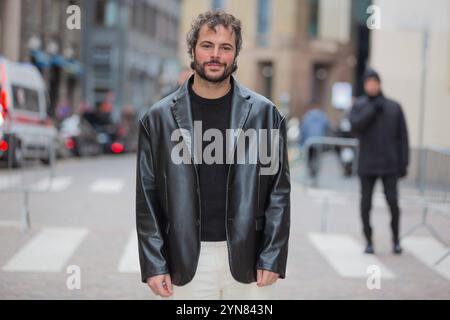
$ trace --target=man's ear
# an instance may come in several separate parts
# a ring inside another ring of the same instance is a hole
[[[235,58],[232,65],[232,73],[236,72],[238,68],[237,62],[237,58]]]

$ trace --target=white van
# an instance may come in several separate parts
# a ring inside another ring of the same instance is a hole
[[[50,160],[50,147],[56,148],[57,136],[57,131],[51,120],[47,114],[47,107],[48,103],[44,81],[38,69],[30,63],[18,63],[7,60],[6,58],[0,57],[0,160],[9,161],[13,167],[20,167],[25,159],[39,159],[47,165]]]

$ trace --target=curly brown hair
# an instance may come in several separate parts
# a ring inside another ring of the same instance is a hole
[[[236,57],[237,57],[242,46],[241,21],[232,15],[225,12],[221,10],[211,10],[198,15],[198,17],[192,22],[190,31],[188,32],[186,37],[189,57],[193,58],[193,51],[197,43],[201,27],[206,24],[210,29],[214,30],[216,26],[221,25],[227,28],[231,28],[235,35],[236,43],[235,45],[236,49]]]

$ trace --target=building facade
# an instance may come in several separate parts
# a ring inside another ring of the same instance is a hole
[[[82,0],[21,0],[21,20],[19,61],[29,61],[38,67],[46,81],[49,100],[49,115],[58,118],[62,118],[77,109],[82,101],[82,76],[83,72],[81,60],[82,56],[82,48],[81,44],[82,36],[81,28],[69,28],[67,24],[70,15],[66,12],[71,5],[80,8],[77,19],[81,21]]]
[[[18,61],[20,53],[20,41],[21,19],[21,1],[7,0],[0,0],[0,54],[13,61]]]
[[[371,59],[369,63],[380,71],[385,93],[400,102],[404,109],[409,128],[411,145],[420,148],[427,147],[450,148],[450,128],[448,124],[450,117],[450,14],[450,5],[448,1],[442,0],[433,1],[432,5],[422,1],[389,1],[379,0],[374,3],[380,8],[381,18],[380,30],[373,30]]]
[[[353,86],[355,95],[359,89],[357,81],[365,67],[367,59],[369,34],[365,29],[366,7],[371,1],[331,0],[250,0],[246,1],[230,0],[185,0],[182,5],[181,30],[180,40],[183,44],[180,58],[187,67],[190,62],[186,51],[185,36],[193,19],[200,13],[210,9],[222,9],[233,14],[241,20],[243,25],[243,48],[238,59],[238,67],[237,76],[244,84],[270,98],[284,111],[295,117],[301,117],[310,106],[312,101],[320,105],[336,122],[342,115],[342,111],[334,108],[331,103],[331,87],[336,82],[350,82]]]
[[[179,66],[178,57],[178,35],[180,4],[179,0],[158,1],[154,0],[94,0],[85,2],[86,10],[86,32],[89,36],[84,39],[85,56],[84,60],[86,71],[89,76],[84,79],[85,92],[87,104],[92,108],[99,108],[105,101],[112,106],[113,118],[117,120],[124,109],[132,109],[138,112],[160,99],[165,89],[177,79]]]

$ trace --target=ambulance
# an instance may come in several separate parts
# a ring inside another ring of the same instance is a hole
[[[0,56],[0,161],[6,161],[13,167],[21,167],[25,161],[30,159],[39,160],[45,164],[49,164],[51,159],[51,152],[55,152],[58,141],[58,132],[47,112],[48,108],[48,101],[44,81],[38,69],[33,65],[29,63],[19,63],[10,61],[5,58]]]

